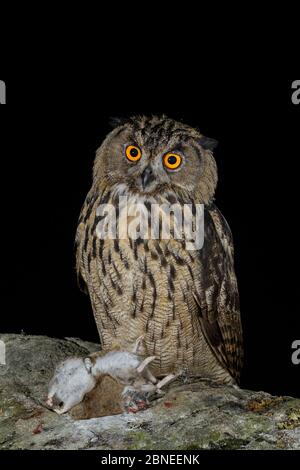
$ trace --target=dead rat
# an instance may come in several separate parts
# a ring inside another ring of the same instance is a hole
[[[140,337],[135,344],[132,352],[116,350],[102,355],[94,354],[84,358],[69,358],[59,364],[49,385],[47,401],[47,405],[59,414],[63,414],[80,403],[85,399],[87,414],[91,417],[103,412],[101,405],[112,399],[113,391],[115,395],[111,408],[111,414],[115,414],[116,410],[139,411],[147,406],[147,398],[152,394],[161,393],[161,388],[174,379],[175,375],[171,374],[159,381],[154,377],[149,368],[149,364],[154,360],[155,356],[144,358],[139,354],[141,339]],[[105,409],[109,415],[109,406],[105,405]],[[86,415],[85,411],[81,410],[81,415]],[[110,382],[110,386],[104,385]]]

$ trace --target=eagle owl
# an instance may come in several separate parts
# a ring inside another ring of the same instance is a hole
[[[217,179],[217,169],[213,154],[216,141],[202,135],[197,129],[165,117],[150,117],[138,116],[119,123],[106,138],[96,153],[93,171],[93,181],[80,215],[76,238],[76,261],[79,282],[89,294],[103,350],[110,351],[116,344],[123,349],[129,349],[139,336],[143,337],[147,355],[157,357],[150,367],[155,376],[161,377],[184,370],[188,375],[206,377],[223,383],[235,383],[239,381],[243,352],[238,289],[234,269],[232,236],[226,221],[213,202]],[[204,209],[204,243],[201,249],[191,250],[187,248],[185,238],[172,236],[168,239],[145,237],[112,237],[102,238],[97,235],[97,227],[104,217],[97,209],[100,205],[109,204],[116,208],[116,224],[120,223],[119,196],[126,196],[130,204],[141,202],[150,210],[151,204],[188,204],[194,209],[200,203]]]

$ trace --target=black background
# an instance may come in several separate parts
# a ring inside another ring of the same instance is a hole
[[[99,341],[88,298],[77,289],[73,245],[78,215],[91,181],[92,164],[95,152],[109,130],[109,117],[114,116],[129,116],[135,114],[165,114],[199,127],[203,133],[220,141],[215,154],[219,171],[219,180],[216,202],[231,226],[235,243],[235,261],[240,292],[246,354],[242,386],[257,390],[263,389],[272,393],[299,396],[299,367],[291,363],[291,343],[300,337],[298,253],[298,176],[300,107],[291,103],[291,80],[257,76],[250,78],[237,74],[216,79],[203,79],[196,73],[192,82],[187,75],[183,80],[173,72],[146,82],[147,70],[130,71],[133,79],[124,79],[125,71],[120,68],[112,79],[105,80],[107,70],[98,69],[77,73],[69,72],[50,74],[43,71],[33,74],[26,71],[16,79],[1,75],[7,86],[7,105],[1,108],[1,190],[2,250],[1,314],[0,331],[55,336],[77,336],[87,340]]]

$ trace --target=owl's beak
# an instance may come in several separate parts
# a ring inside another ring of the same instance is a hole
[[[151,166],[147,166],[141,175],[143,189],[147,189],[145,188],[150,185],[155,179]]]

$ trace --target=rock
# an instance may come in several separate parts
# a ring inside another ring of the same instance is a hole
[[[58,362],[71,355],[84,355],[99,350],[99,345],[72,338],[58,339],[40,336],[34,336],[3,334],[0,338],[6,344],[6,366],[0,365],[0,449],[178,449],[300,449],[300,400],[288,397],[274,397],[266,393],[241,390],[226,386],[215,386],[205,381],[170,388],[164,396],[153,403],[150,409],[134,414],[122,414],[106,417],[76,421],[69,415],[59,416],[45,408],[44,403],[48,383]]]

